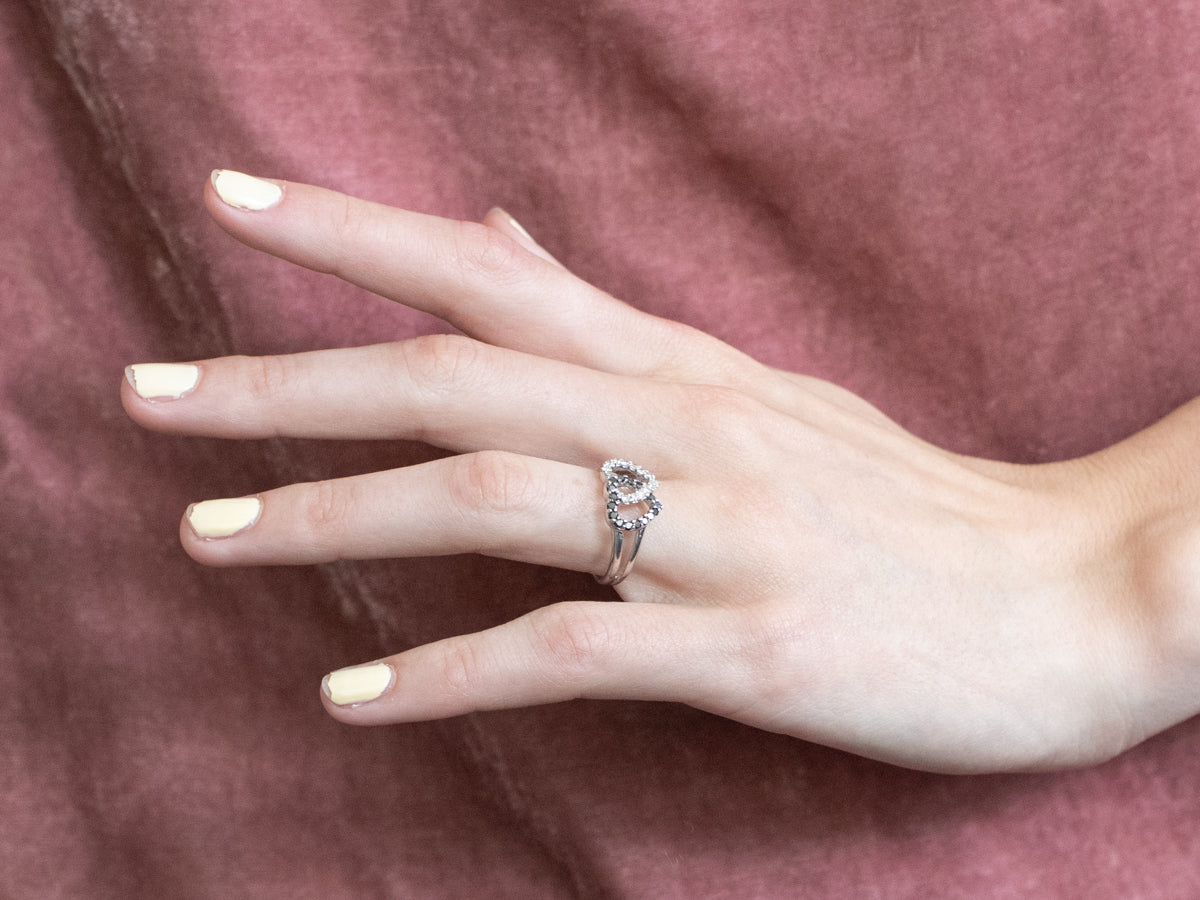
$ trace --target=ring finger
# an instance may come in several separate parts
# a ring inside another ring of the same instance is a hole
[[[189,555],[209,565],[310,564],[345,558],[404,557],[475,553],[599,574],[607,567],[611,539],[597,470],[496,450],[457,456],[415,466],[347,478],[288,486],[249,497],[204,501],[190,507],[181,524],[181,539]],[[657,554],[649,541],[636,571],[652,571]]]

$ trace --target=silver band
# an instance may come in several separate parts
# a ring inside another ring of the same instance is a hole
[[[605,462],[601,469],[605,482],[607,518],[613,532],[610,560],[604,574],[595,578],[600,584],[616,585],[627,577],[641,545],[647,525],[662,511],[662,505],[654,493],[658,485],[657,479],[649,471],[626,460],[612,459]],[[629,518],[621,514],[621,507],[640,506],[645,510],[635,518]]]

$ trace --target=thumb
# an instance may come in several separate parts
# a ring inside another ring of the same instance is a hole
[[[407,722],[442,718],[478,711],[543,704],[578,698],[669,700],[695,703],[702,685],[712,690],[711,660],[722,628],[716,627],[717,610],[618,602],[565,602],[541,608],[511,622],[478,633],[444,639],[369,664],[342,669],[327,675],[322,684],[322,699],[329,713],[343,722],[362,725]]]

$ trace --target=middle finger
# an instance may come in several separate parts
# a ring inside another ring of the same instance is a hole
[[[487,345],[461,336],[436,335],[399,343],[270,357],[229,357],[190,364],[195,387],[167,403],[153,377],[162,367],[131,366],[124,392],[126,408],[137,421],[156,430],[232,438],[290,437],[418,440],[455,451],[497,449],[591,466],[613,453],[614,435],[638,435],[666,403],[655,396],[671,387],[653,382],[619,376]],[[615,448],[624,454],[647,452],[643,441],[643,445]]]

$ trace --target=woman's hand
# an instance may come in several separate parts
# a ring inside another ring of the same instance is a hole
[[[438,641],[326,679],[324,703],[337,719],[358,724],[401,722],[582,697],[676,700],[750,724],[907,766],[946,771],[1056,767],[1102,760],[1195,712],[1193,567],[1197,479],[1184,474],[1197,413],[1190,408],[1103,454],[1071,463],[1019,467],[957,456],[914,438],[857,397],[819,380],[774,371],[694,329],[643,314],[574,277],[499,210],[478,225],[413,214],[296,183],[264,182],[221,171],[205,193],[212,216],[242,242],[442,317],[468,336],[431,336],[392,344],[276,357],[213,359],[190,366],[133,366],[122,396],[131,417],[157,431],[232,437],[394,438],[423,440],[458,454],[410,468],[265,491],[254,498],[196,504],[180,526],[186,551],[208,565],[316,563],[336,559],[474,552],[600,574],[612,548],[598,466],[609,457],[627,458],[657,474],[664,511],[648,528],[636,566],[617,590],[626,604],[565,600],[488,631]]]

